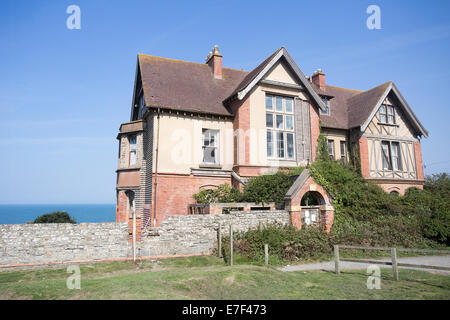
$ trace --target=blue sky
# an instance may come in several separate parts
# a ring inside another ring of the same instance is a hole
[[[39,1],[1,0],[0,5],[0,166],[0,203],[115,203],[115,172],[117,164],[117,134],[120,123],[129,119],[137,52],[202,63],[214,44],[218,44],[223,55],[223,66],[250,70],[281,46],[285,46],[307,76],[319,67],[324,70],[328,84],[365,90],[392,79],[431,135],[421,143],[426,174],[450,171],[450,155],[448,139],[450,72],[450,34],[450,1],[381,1],[341,0],[264,2],[260,1],[164,1],[60,0]],[[66,8],[74,3],[81,8],[81,30],[69,30],[66,26]],[[372,3],[381,8],[381,30],[368,30],[366,26],[366,9]]]

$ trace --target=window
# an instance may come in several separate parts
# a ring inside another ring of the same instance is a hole
[[[271,113],[266,113],[266,127],[269,128],[273,128],[273,114]]]
[[[266,110],[268,110],[272,111],[273,109],[273,96],[269,95],[266,95]]]
[[[400,154],[400,144],[397,142],[386,141],[382,141],[381,144],[382,149],[382,153],[383,169],[386,170],[390,170],[401,171],[402,169],[401,159]]]
[[[395,124],[394,109],[394,107],[393,106],[385,105],[384,104],[380,106],[380,122],[386,124]]]
[[[325,111],[324,112],[321,108],[320,110],[320,114],[327,115],[329,115],[329,99],[325,98],[322,98],[323,101],[326,107]]]
[[[267,156],[271,158],[272,157],[274,157],[274,152],[273,135],[273,131],[269,131],[268,129],[267,134]]]
[[[328,140],[328,154],[333,157],[334,157],[334,140]]]
[[[393,170],[397,170],[401,171],[402,169],[400,158],[400,147],[398,142],[392,142],[391,145],[391,150],[392,164]]]
[[[278,96],[275,97],[276,105],[276,111],[278,112],[282,112],[283,110],[282,99],[283,101],[282,97]]]
[[[280,96],[266,95],[266,123],[267,133],[266,137],[267,145],[267,158],[286,159],[294,159],[295,150],[294,149],[295,140],[294,131],[293,98]]]
[[[341,160],[344,162],[348,161],[347,160],[346,153],[346,141],[340,141],[340,150]]]
[[[284,150],[284,136],[283,132],[278,132],[276,133],[277,139],[277,151],[278,149],[277,157],[279,158],[283,158],[285,157]]]
[[[382,153],[383,169],[386,170],[392,170],[392,167],[390,153],[389,142],[385,141],[382,141]]]
[[[203,153],[203,163],[210,164],[217,164],[218,162],[218,144],[219,146],[218,135],[219,131],[217,130],[203,129],[202,133],[203,133],[202,143]]]
[[[129,136],[130,154],[129,161],[129,165],[132,166],[136,165],[136,137],[137,139],[136,135],[133,135]]]

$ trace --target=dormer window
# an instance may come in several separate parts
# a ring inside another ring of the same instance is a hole
[[[325,115],[329,115],[330,111],[329,113],[329,99],[325,98],[322,98],[323,101],[326,107],[326,109],[324,110],[320,109],[320,114]]]
[[[394,109],[394,107],[389,105],[384,105],[384,104],[380,106],[380,122],[384,124],[395,124]]]

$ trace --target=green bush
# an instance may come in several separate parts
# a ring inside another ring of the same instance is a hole
[[[276,224],[272,224],[245,232],[236,233],[234,236],[233,247],[236,254],[244,257],[244,261],[252,261],[262,263],[264,260],[264,244],[268,244],[269,248],[269,254],[272,260],[283,262],[292,260],[316,258],[320,257],[332,251],[332,246],[329,241],[330,237],[326,232],[319,228],[309,227],[299,230],[291,226],[284,226]],[[223,254],[224,258],[229,256],[229,237],[224,237],[222,241]]]
[[[370,233],[373,238],[369,241],[382,245],[383,240],[386,245],[392,243],[406,246],[417,245],[425,245],[430,240],[449,245],[450,221],[450,179],[446,173],[427,177],[423,190],[412,188],[408,190],[404,196],[391,196],[378,186],[365,180],[355,168],[337,161],[324,161],[318,160],[311,165],[311,172],[316,181],[334,195],[335,217],[333,232],[340,232],[352,238],[353,244],[368,239],[360,233]],[[352,226],[353,230],[347,229],[343,232],[344,224]],[[376,228],[368,232],[368,228]],[[383,228],[383,232],[376,231]]]
[[[223,203],[230,202],[242,202],[242,196],[241,192],[237,189],[226,184],[221,185],[217,186],[213,189],[209,189],[203,190],[198,193],[193,195],[193,198],[199,203],[215,203],[219,202]]]
[[[70,217],[70,216],[67,212],[63,211],[56,211],[58,212],[53,212],[49,214],[45,214],[38,217],[34,220],[34,223],[70,223],[75,224],[76,220]]]
[[[304,167],[296,167],[294,168],[284,168],[273,174],[267,174],[252,178],[247,182],[242,193],[237,189],[226,184],[220,185],[212,189],[203,190],[198,193],[193,195],[194,199],[199,203],[250,202],[260,203],[264,202],[267,203],[269,202],[284,203],[284,197],[286,193],[295,180],[294,178],[300,174],[304,169]]]
[[[244,189],[243,197],[244,201],[249,202],[257,202],[255,203],[264,202],[269,202],[284,203],[284,197],[290,187],[294,181],[288,173],[281,171],[276,172],[278,173],[272,174],[262,175],[251,179],[245,184]]]

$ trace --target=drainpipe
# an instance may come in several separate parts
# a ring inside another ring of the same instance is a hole
[[[154,194],[154,200],[153,202],[154,204],[152,212],[152,226],[156,226],[156,219],[157,199],[157,189],[158,181],[157,183],[158,177],[158,164],[159,142],[160,122],[160,108],[158,108],[157,111],[157,135],[156,139],[155,160],[155,173]]]

